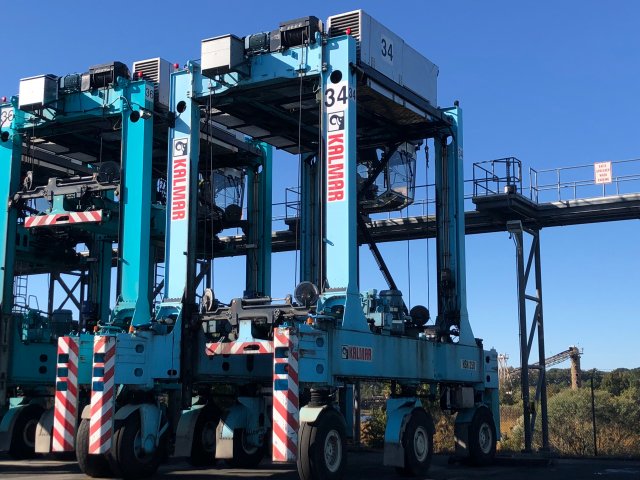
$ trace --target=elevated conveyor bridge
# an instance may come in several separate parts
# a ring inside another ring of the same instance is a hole
[[[535,230],[553,227],[636,219],[640,219],[640,158],[611,162],[613,174],[610,184],[595,184],[594,165],[590,164],[544,170],[529,169],[529,186],[523,186],[522,163],[516,158],[512,157],[473,164],[473,177],[465,182],[465,225],[466,235],[507,231],[507,222],[520,221],[523,227]],[[375,243],[434,238],[436,229],[435,216],[434,184],[416,186],[416,201],[403,211],[380,215],[370,215],[368,226],[369,232]],[[286,190],[285,201],[274,205],[273,252],[296,250],[296,228],[298,224],[299,196],[295,187]],[[216,256],[243,255],[246,247],[243,235],[229,235],[221,238],[221,250]]]

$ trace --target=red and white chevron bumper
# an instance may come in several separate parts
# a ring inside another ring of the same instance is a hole
[[[244,342],[209,343],[206,346],[205,354],[209,356],[220,355],[251,354],[266,354],[273,353],[273,342],[269,341],[257,340],[256,341]]]
[[[103,210],[93,210],[95,211],[74,212],[55,214],[30,216],[25,218],[25,228],[45,227],[81,223],[97,223],[103,220]]]
[[[273,407],[272,414],[273,420],[272,461],[277,462],[295,462],[297,457],[299,416],[298,343],[297,335],[292,329],[279,327],[274,331],[274,360],[273,383]]]
[[[66,452],[74,450],[78,410],[78,339],[70,337],[60,337],[58,340],[56,386],[54,406],[54,414],[52,448],[52,452]]]
[[[89,449],[89,454],[103,454],[108,452],[111,447],[113,431],[115,399],[115,383],[114,379],[116,338],[111,336],[96,336],[94,340],[92,380],[91,407]]]

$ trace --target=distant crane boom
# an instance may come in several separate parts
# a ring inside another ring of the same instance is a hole
[[[582,353],[576,346],[571,346],[566,350],[551,356],[545,359],[545,367],[553,366],[561,363],[567,359],[577,356],[579,357]],[[539,363],[535,363],[529,367],[532,368],[538,368],[540,367]]]
[[[581,387],[580,370],[580,357],[583,353],[577,346],[570,346],[567,350],[553,355],[545,359],[545,368],[547,368],[561,363],[568,359],[571,359],[571,383],[572,389],[577,389]],[[500,354],[498,358],[499,362],[499,377],[504,386],[508,384],[508,390],[511,390],[511,374],[516,375],[520,374],[520,368],[512,368],[507,365],[508,355],[504,354]],[[530,369],[540,369],[540,365],[538,362],[529,366]]]

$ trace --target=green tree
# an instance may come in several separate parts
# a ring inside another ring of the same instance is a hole
[[[618,369],[604,375],[601,385],[601,388],[616,396],[620,395],[631,386],[631,375],[629,371],[625,369]]]
[[[362,440],[365,445],[375,448],[380,448],[384,446],[384,438],[386,423],[386,410],[382,408],[373,408],[362,425]]]
[[[640,405],[637,394],[630,391],[620,396],[614,396],[604,389],[595,391],[595,404],[597,443],[598,453],[604,455],[640,455],[640,434],[637,427],[640,423]],[[594,455],[591,393],[589,389],[574,390],[566,390],[554,396],[549,402],[549,436],[551,447],[559,453],[573,455]],[[535,441],[540,445],[539,425]]]

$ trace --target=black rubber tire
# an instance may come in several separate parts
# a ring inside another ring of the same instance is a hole
[[[76,436],[76,458],[81,471],[88,476],[98,478],[102,478],[111,477],[113,472],[105,455],[89,455],[89,439],[90,423],[89,419],[82,419],[78,428]]]
[[[487,407],[482,406],[477,409],[469,426],[468,435],[470,460],[472,464],[479,466],[485,466],[491,464],[495,459],[497,441],[495,423],[492,413]]]
[[[125,479],[133,479],[150,477],[156,473],[164,455],[163,451],[165,447],[164,438],[161,438],[160,443],[154,452],[150,455],[140,452],[140,447],[136,453],[136,437],[140,435],[141,431],[141,422],[139,413],[135,412],[122,421],[116,424],[114,429],[113,442],[109,458],[112,469],[116,475]]]
[[[216,430],[221,415],[220,411],[216,406],[208,404],[200,410],[194,427],[191,454],[188,460],[191,465],[199,467],[208,466],[212,466],[216,464],[215,452],[216,446]],[[211,445],[211,433],[213,433],[213,442]]]
[[[301,422],[298,434],[298,448],[297,467],[300,480],[307,480],[312,478],[311,467],[308,457],[309,456],[308,447],[310,443],[310,434],[313,426],[306,422]],[[301,452],[306,449],[304,454]],[[303,460],[303,455],[305,456],[304,461]]]
[[[347,461],[347,451],[345,441],[345,436],[346,427],[344,419],[340,413],[333,408],[329,407],[324,409],[313,424],[302,422],[299,434],[297,467],[300,480],[340,480],[343,476]],[[333,443],[332,448],[337,458],[333,465],[328,465],[325,450],[328,440]]]
[[[404,452],[404,467],[397,467],[397,472],[404,476],[409,476],[413,477],[422,476],[426,474],[430,466],[433,453],[433,437],[434,429],[433,422],[429,414],[422,408],[416,408],[411,413],[403,434],[402,441]]]
[[[257,447],[247,447],[245,443],[245,429],[235,429],[233,441],[233,458],[228,460],[229,465],[235,468],[256,468],[265,456],[265,452],[264,445]]]
[[[35,455],[35,434],[37,425],[40,418],[45,411],[40,405],[34,404],[30,404],[21,409],[17,414],[12,433],[9,450],[9,454],[12,458],[17,460],[33,458]]]

